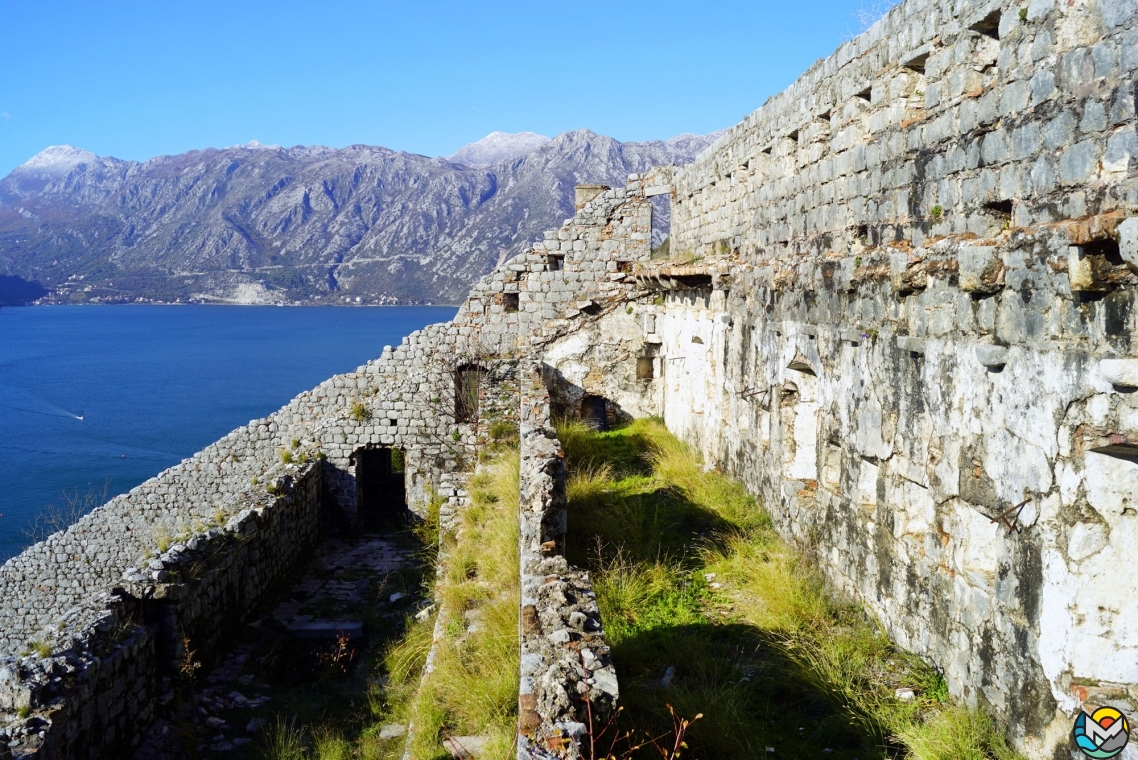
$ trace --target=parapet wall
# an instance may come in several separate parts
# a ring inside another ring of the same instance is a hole
[[[565,558],[566,514],[566,475],[564,455],[551,423],[549,394],[539,369],[523,392],[520,437],[520,561],[521,565],[519,731],[517,759],[581,757],[581,739],[605,724],[619,696],[617,676],[610,659],[596,598],[588,573],[569,564]]]
[[[213,527],[176,543],[141,567],[129,567],[112,591],[100,593],[86,605],[74,607],[25,651],[0,657],[0,714],[17,718],[0,731],[1,746],[15,740],[17,756],[33,753],[44,760],[128,756],[160,708],[173,700],[185,656],[208,663],[223,643],[235,641],[240,629],[257,610],[257,604],[289,574],[319,537],[322,483],[319,463],[279,468],[275,473],[273,495],[261,488],[238,496],[228,503],[236,512],[223,527]]]
[[[735,250],[751,261],[773,262],[806,254],[830,257],[886,244],[914,247],[949,236],[991,238],[1010,230],[1056,224],[1138,205],[1134,75],[1138,65],[1138,15],[1133,0],[1061,2],[1037,0],[1026,5],[988,0],[905,0],[870,29],[815,64],[792,85],[742,121],[690,165],[675,172],[671,251],[701,254]]]

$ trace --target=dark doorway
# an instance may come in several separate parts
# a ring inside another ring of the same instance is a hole
[[[591,396],[587,395],[582,399],[581,406],[581,417],[585,424],[597,431],[603,431],[608,429],[608,424],[606,402],[604,398],[599,396]]]
[[[403,521],[407,512],[403,450],[399,449],[374,447],[359,450],[352,456],[356,470],[357,526],[361,532],[375,532]]]

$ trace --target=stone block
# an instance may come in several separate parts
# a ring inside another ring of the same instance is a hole
[[[1068,246],[1067,268],[1071,292],[1092,292],[1105,290],[1105,286],[1097,275],[1094,263],[1091,257],[1085,255],[1083,246]]]
[[[923,355],[926,351],[926,343],[924,339],[910,336],[896,336],[896,346],[900,350]]]
[[[1116,387],[1133,388],[1138,388],[1138,359],[1129,358],[1127,359],[1104,359],[1099,364],[1099,370],[1104,379]]]
[[[1009,351],[1006,347],[993,345],[978,345],[975,349],[975,355],[980,364],[986,367],[995,369],[1006,365]]]
[[[958,280],[960,289],[967,292],[985,294],[998,292],[1003,287],[1004,264],[995,247],[963,244],[958,251]]]
[[[1120,223],[1117,229],[1120,256],[1133,268],[1138,270],[1138,217],[1131,217]]]

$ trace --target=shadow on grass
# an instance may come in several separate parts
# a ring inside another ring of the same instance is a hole
[[[619,641],[611,650],[620,680],[622,713],[620,728],[640,736],[668,735],[672,725],[667,705],[672,705],[678,715],[690,719],[700,713],[704,716],[693,724],[686,737],[690,748],[687,757],[709,760],[716,758],[764,758],[775,757],[864,759],[883,756],[875,739],[860,730],[821,693],[797,676],[795,664],[787,660],[769,636],[755,627],[737,623],[718,624],[709,622],[648,629]],[[635,757],[650,757],[654,754],[644,749]]]
[[[591,571],[620,684],[623,710],[618,728],[637,742],[656,736],[671,736],[670,704],[683,719],[704,715],[688,729],[686,757],[703,759],[724,758],[816,757],[868,760],[886,755],[880,737],[872,735],[803,674],[800,664],[787,657],[776,634],[740,621],[707,568],[707,555],[724,550],[729,538],[767,524],[765,514],[737,484],[722,484],[701,473],[694,459],[677,468],[676,442],[658,422],[641,419],[624,428],[598,434],[572,422],[558,426],[570,468],[568,560]],[[634,757],[658,757],[651,747],[640,750]]]
[[[380,536],[415,558],[390,572],[336,562],[321,562],[322,552],[308,562],[261,611],[261,616],[241,629],[238,638],[210,672],[199,674],[185,696],[185,706],[173,720],[175,730],[165,745],[178,757],[279,758],[339,757],[326,751],[329,742],[346,747],[382,717],[383,656],[390,644],[406,635],[417,599],[423,599],[433,577],[434,551],[429,535],[405,522],[386,525],[383,533],[338,539],[348,549]],[[300,614],[322,619],[363,622],[362,635],[297,636],[272,614],[281,603],[292,604]],[[287,753],[279,746],[284,735],[297,746]],[[337,595],[336,590],[351,587],[359,593]],[[323,591],[315,595],[309,590],[315,580]],[[404,595],[395,604],[389,600],[395,593]],[[206,717],[223,719],[224,724],[211,723]],[[235,691],[242,699],[232,699]]]

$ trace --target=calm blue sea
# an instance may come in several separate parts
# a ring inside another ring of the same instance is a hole
[[[397,345],[404,336],[428,324],[450,320],[454,307],[380,307],[376,308],[128,305],[4,307],[0,316],[0,563],[25,547],[27,527],[49,506],[64,507],[70,497],[122,493],[254,418],[266,416],[300,392],[379,356],[385,344]]]

